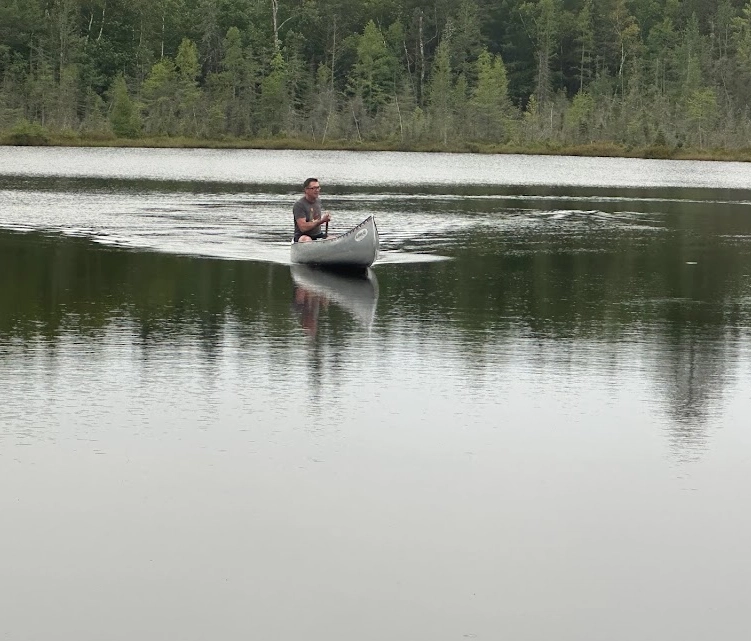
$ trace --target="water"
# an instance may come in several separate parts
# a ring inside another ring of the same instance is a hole
[[[559,158],[235,151],[0,149],[0,603],[0,631],[7,639],[502,639],[735,639],[749,636],[745,596],[751,587],[749,480],[751,385],[751,166],[736,164]],[[290,210],[308,173],[321,178],[325,203],[340,230],[374,212],[382,235],[383,256],[368,276],[354,280],[289,266]]]

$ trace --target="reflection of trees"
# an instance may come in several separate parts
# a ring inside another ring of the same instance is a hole
[[[228,261],[203,260],[152,253],[100,249],[81,239],[57,239],[36,235],[0,234],[0,267],[6,276],[0,285],[0,335],[27,338],[41,336],[52,342],[63,332],[76,331],[91,334],[108,327],[114,320],[125,315],[137,324],[141,342],[168,341],[173,334],[185,331],[198,335],[208,353],[218,346],[228,313],[248,324],[267,324],[270,333],[277,324],[268,322],[269,307],[264,296],[272,266]]]
[[[326,359],[326,348],[324,343],[319,341],[313,341],[308,347],[306,354],[306,361],[308,372],[308,381],[311,398],[305,399],[301,399],[301,402],[308,403],[315,409],[320,409],[325,400],[322,396],[322,392],[324,379],[328,374],[329,370]]]
[[[728,363],[733,361],[734,357],[728,348],[721,331],[702,330],[688,324],[680,330],[676,325],[669,329],[670,335],[664,336],[659,353],[654,355],[653,372],[656,387],[661,390],[671,419],[671,443],[682,457],[691,458],[693,454],[703,449],[706,438],[706,431],[712,417],[712,408],[718,404],[727,378]]]
[[[635,342],[641,345],[650,368],[647,373],[672,419],[671,440],[685,454],[701,446],[716,407],[728,382],[727,366],[739,358],[740,341],[728,341],[727,334],[749,326],[751,309],[741,301],[749,301],[751,257],[745,243],[730,243],[722,238],[746,231],[737,217],[725,215],[714,218],[691,203],[688,213],[671,204],[673,210],[664,218],[660,232],[639,233],[611,227],[589,231],[536,228],[507,234],[477,234],[477,229],[459,233],[453,247],[457,260],[413,269],[409,281],[410,292],[425,292],[407,302],[413,315],[426,318],[451,317],[463,330],[457,338],[466,342],[467,360],[471,362],[481,353],[477,342],[522,334],[541,340],[597,340],[611,344]],[[398,315],[388,308],[393,296],[383,302],[382,316]],[[397,282],[382,280],[389,289]]]
[[[737,361],[741,340],[727,340],[728,332],[749,326],[749,281],[751,257],[742,244],[722,243],[703,217],[698,228],[672,223],[670,231],[653,237],[609,231],[609,235],[563,237],[539,232],[508,238],[490,237],[456,240],[457,260],[417,265],[391,265],[376,269],[381,290],[378,331],[388,333],[392,324],[407,319],[417,326],[454,330],[446,340],[461,341],[469,371],[476,370],[486,348],[524,335],[546,341],[587,339],[610,344],[633,341],[648,346],[648,374],[673,417],[673,439],[677,447],[698,448],[728,379],[727,364]],[[123,318],[136,325],[141,344],[168,343],[186,334],[199,338],[208,359],[222,346],[224,332],[232,331],[246,350],[261,342],[282,346],[272,351],[281,364],[290,356],[291,327],[301,327],[289,307],[297,294],[287,266],[203,259],[96,247],[86,240],[0,232],[0,340],[44,338],[52,349],[62,333],[75,332],[95,337]],[[377,290],[335,288],[328,293],[301,285],[317,302],[316,335],[308,353],[312,379],[336,375],[338,351],[330,347],[345,343],[377,300]],[[322,297],[330,302],[322,309]]]
[[[293,346],[288,337],[291,324],[289,301],[294,294],[289,269],[283,266],[239,261],[228,261],[103,248],[83,239],[0,232],[0,269],[5,276],[0,281],[0,339],[42,340],[52,353],[63,334],[80,334],[95,340],[113,326],[125,320],[134,327],[137,339],[147,355],[150,345],[178,343],[185,335],[193,337],[202,348],[208,363],[212,362],[222,346],[225,332],[232,331],[237,337],[242,350],[252,350],[261,342]],[[335,289],[326,296],[314,290],[307,293],[307,302],[316,305],[316,324],[320,306],[325,310],[325,327],[307,347],[312,386],[320,391],[320,382],[337,367],[327,346],[344,343],[352,330],[353,311],[337,303]],[[282,361],[290,355],[284,349],[272,351]]]

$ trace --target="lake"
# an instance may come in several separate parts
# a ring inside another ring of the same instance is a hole
[[[0,597],[2,638],[71,640],[232,639],[357,641],[486,639],[595,641],[742,639],[751,634],[747,605],[751,578],[751,432],[751,164],[520,156],[331,152],[22,148],[0,147]],[[306,176],[318,176],[335,233],[374,213],[381,233],[381,257],[366,277],[354,278],[289,265],[291,209]]]

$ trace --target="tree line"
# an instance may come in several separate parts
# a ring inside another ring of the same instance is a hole
[[[745,148],[751,146],[751,0],[0,0],[0,129],[20,137],[48,132],[89,139],[175,137],[198,139],[287,139],[322,144],[379,142],[402,147],[450,147],[459,144],[536,146],[611,144],[642,148]]]

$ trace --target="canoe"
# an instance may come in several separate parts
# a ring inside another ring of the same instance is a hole
[[[378,232],[373,216],[369,216],[364,221],[343,234],[327,239],[321,239],[308,242],[292,242],[291,247],[291,259],[292,263],[344,269],[365,269],[371,266],[378,256],[379,244]]]
[[[296,288],[301,288],[311,295],[318,297],[327,302],[332,302],[355,318],[363,327],[370,328],[374,319],[379,293],[378,283],[374,270],[366,269],[359,275],[352,275],[334,272],[305,265],[296,264],[291,266],[291,275]]]

